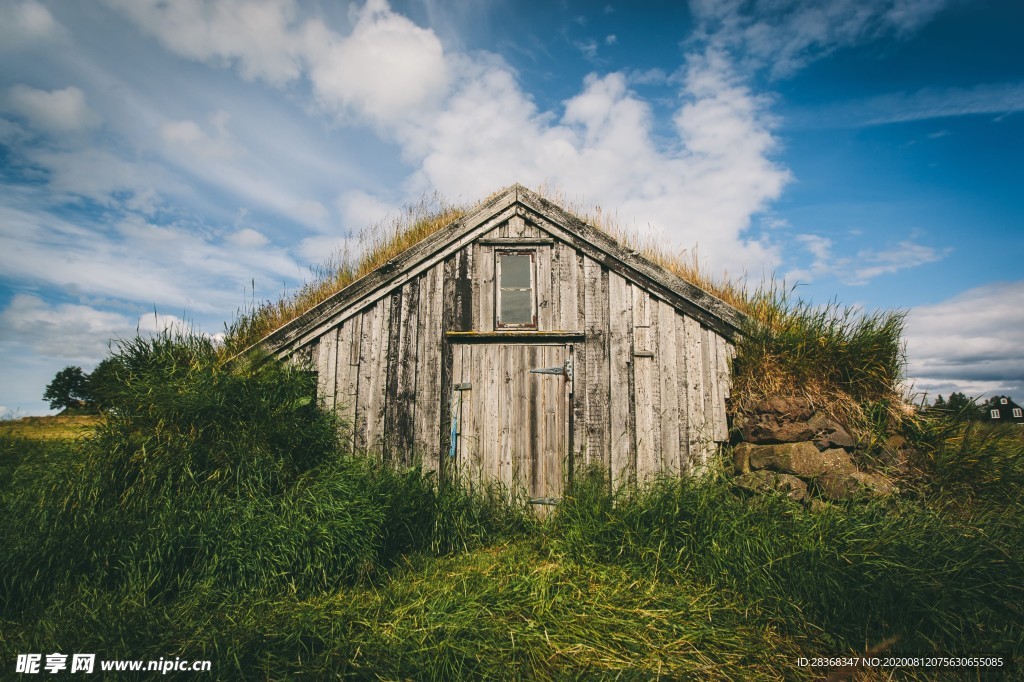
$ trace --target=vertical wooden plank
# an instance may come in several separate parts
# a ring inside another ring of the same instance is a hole
[[[568,430],[569,424],[567,398],[568,380],[561,376],[548,377],[549,394],[547,444],[545,451],[548,464],[543,497],[561,498],[565,473],[565,467],[568,451]],[[556,346],[551,349],[552,362],[549,366],[564,365],[570,357],[568,346]]]
[[[369,362],[373,369],[369,374],[366,389],[363,393],[366,401],[366,447],[374,454],[381,454],[385,418],[387,363],[391,356],[390,349],[389,327],[392,305],[392,296],[386,296],[378,301],[375,307],[377,311],[374,316]]]
[[[441,321],[443,285],[443,265],[436,265],[422,276],[420,293],[419,320],[420,331],[418,335],[416,373],[418,377],[415,402],[415,448],[421,458],[425,469],[440,474],[440,449],[438,432],[439,426],[440,403],[443,398],[439,395],[442,358],[441,352],[443,333]]]
[[[493,331],[495,327],[495,251],[493,247],[487,246],[480,247],[479,259],[476,263],[476,268],[479,273],[480,289],[477,304],[478,316],[476,328],[482,331]]]
[[[679,432],[679,407],[677,389],[677,366],[675,321],[677,316],[674,308],[664,301],[658,301],[656,313],[658,341],[657,374],[661,403],[657,421],[660,422],[661,440],[661,465],[666,474],[675,475],[679,473],[680,467]]]
[[[705,392],[702,347],[702,329],[697,321],[687,317],[685,321],[685,328],[687,363],[687,380],[688,384],[687,399],[689,411],[688,430],[688,450],[690,458],[691,471],[696,474],[701,474],[705,471],[707,460],[707,447],[708,435],[705,420]]]
[[[450,481],[457,482],[459,473],[458,467],[448,459],[447,454],[450,450],[450,428],[452,412],[453,358],[453,346],[444,335],[447,331],[456,329],[455,290],[456,268],[455,256],[445,260],[441,267],[440,285],[441,297],[440,302],[441,326],[439,334],[441,359],[439,370],[439,390],[436,399],[439,410],[437,441],[439,445],[439,479],[446,484]]]
[[[691,473],[691,464],[689,448],[690,435],[689,385],[687,363],[687,355],[686,318],[680,313],[675,313],[676,378],[676,391],[678,403],[679,443],[679,469],[681,473]]]
[[[562,284],[562,329],[568,331],[576,331],[584,328],[580,321],[581,310],[580,301],[580,268],[576,266],[577,260],[577,255],[573,249],[566,244],[560,244],[558,248],[562,251],[562,260],[565,265],[562,269],[564,276]]]
[[[555,328],[552,303],[553,295],[551,290],[552,280],[552,247],[542,246],[535,251],[536,265],[536,288],[538,324],[538,331],[549,331]]]
[[[403,305],[402,287],[400,287],[386,297],[390,303],[390,313],[386,321],[384,333],[388,341],[385,356],[385,364],[383,416],[381,427],[381,454],[385,462],[392,462],[394,454],[395,426],[399,411],[398,385],[401,361],[401,344]]]
[[[591,447],[589,442],[587,405],[588,369],[588,343],[584,341],[573,345],[574,378],[573,385],[573,432],[574,463],[577,469],[591,464]],[[584,256],[580,253],[575,253],[576,266],[574,269],[577,285],[577,319],[572,328],[578,330],[585,329],[584,319],[585,303],[584,268]]]
[[[502,412],[506,407],[500,388],[504,380],[502,373],[501,352],[485,352],[493,349],[489,345],[473,346],[474,351],[480,351],[482,359],[474,363],[474,369],[480,370],[480,383],[485,387],[481,408],[481,450],[483,455],[485,475],[490,479],[497,480],[507,489],[511,489],[511,462],[510,453],[502,445],[503,435]]]
[[[361,319],[359,368],[357,374],[357,386],[353,432],[354,447],[362,452],[368,448],[367,437],[367,417],[366,410],[368,399],[367,391],[375,364],[370,356],[375,324],[378,309],[376,305],[366,309],[359,315]]]
[[[319,345],[317,375],[318,383],[317,394],[323,409],[333,411],[336,405],[336,392],[337,350],[338,328],[332,328],[320,337]]]
[[[636,439],[635,424],[630,413],[634,397],[629,389],[631,384],[634,341],[633,336],[632,295],[630,283],[616,273],[610,273],[608,305],[610,310],[608,327],[609,347],[610,398],[609,403],[610,471],[613,490],[635,477],[636,451]]]
[[[701,346],[704,380],[705,416],[707,427],[706,441],[713,442],[715,431],[715,412],[718,399],[718,389],[716,379],[717,370],[716,366],[715,335],[711,330],[701,327]]]
[[[655,373],[657,353],[654,309],[657,303],[644,289],[632,285],[633,365],[634,399],[632,407],[635,429],[637,481],[648,482],[661,468],[659,409],[660,399]]]
[[[460,485],[472,485],[474,478],[476,451],[476,416],[474,412],[477,388],[460,391],[454,390],[457,385],[463,383],[472,383],[466,361],[469,347],[461,344],[452,344],[452,390],[444,397],[444,401],[450,408],[450,419],[455,419],[456,441],[455,460],[451,459],[451,449],[447,449],[439,455],[452,467],[442,467],[451,469],[454,478]],[[452,421],[444,424],[444,428],[451,431]]]
[[[524,219],[520,216],[512,216],[506,224],[506,232],[505,236],[512,237],[522,237],[526,231],[526,225]]]
[[[716,396],[714,440],[718,442],[724,442],[728,440],[728,430],[726,412],[726,402],[729,392],[729,367],[726,352],[726,343],[724,339],[716,334],[712,334],[715,340],[716,362],[716,376],[715,380],[716,386]]]
[[[475,269],[473,248],[469,246],[454,254],[455,272],[454,292],[455,315],[454,324],[451,330],[460,331],[472,331],[474,322],[474,276]]]
[[[549,296],[552,320],[550,330],[563,330],[563,307],[566,294],[563,284],[565,277],[563,271],[565,267],[562,260],[562,252],[560,243],[556,242],[550,249],[550,273]]]
[[[523,238],[540,238],[549,237],[550,235],[546,233],[530,222],[525,222],[522,232],[519,236]]]
[[[358,342],[359,326],[362,316],[356,315],[348,319],[338,330],[336,405],[335,409],[339,420],[339,436],[344,448],[351,448],[352,429],[355,412],[355,396],[358,368],[358,356],[355,365],[352,364],[352,347]]]
[[[558,388],[559,409],[558,422],[561,426],[559,430],[561,441],[559,449],[561,456],[554,489],[549,491],[549,496],[563,499],[566,484],[570,479],[572,473],[573,459],[571,433],[573,426],[571,410],[572,410],[571,396],[574,379],[570,377],[560,382]],[[563,357],[574,361],[573,346],[565,345],[562,351]]]
[[[414,441],[415,402],[417,379],[417,344],[419,332],[420,279],[415,278],[403,285],[393,303],[392,320],[398,319],[398,333],[391,335],[391,345],[397,348],[393,382],[388,386],[388,401],[386,410],[385,433],[391,457],[402,466],[411,466],[414,461],[413,445]]]
[[[610,369],[608,336],[609,310],[608,295],[609,272],[592,259],[583,258],[584,284],[585,363],[586,434],[587,458],[591,464],[598,465],[611,472],[612,468],[610,428],[610,398],[609,393]]]
[[[498,411],[494,421],[499,425],[498,444],[499,451],[502,455],[502,470],[503,480],[513,494],[518,496],[522,491],[521,477],[524,473],[520,462],[524,453],[518,450],[512,431],[516,405],[513,399],[513,377],[522,368],[515,365],[516,355],[508,351],[517,347],[496,347],[497,365],[495,374],[497,381],[494,389],[498,396]]]
[[[319,339],[318,339],[307,346],[308,350],[308,364],[310,368],[317,369],[319,366],[319,352],[320,346]]]

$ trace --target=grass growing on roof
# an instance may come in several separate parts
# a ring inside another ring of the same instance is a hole
[[[409,205],[398,215],[367,227],[358,234],[355,245],[351,249],[346,246],[332,254],[328,260],[313,268],[313,278],[304,284],[293,295],[284,295],[277,301],[265,301],[237,312],[235,319],[226,327],[224,351],[229,358],[245,350],[275,330],[428,237],[466,214],[467,207],[454,205],[436,193],[431,197],[426,197],[414,204]]]

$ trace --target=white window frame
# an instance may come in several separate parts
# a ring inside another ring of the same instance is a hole
[[[537,291],[537,279],[536,270],[537,264],[536,249],[518,248],[503,248],[494,250],[494,270],[495,274],[494,285],[494,321],[496,330],[539,330],[538,320]],[[501,257],[510,255],[517,256],[530,256],[530,261],[531,323],[506,323],[501,321]]]
[[[1001,398],[1001,404],[1008,404],[1008,399],[1006,398]]]
[[[1022,411],[1022,408],[1013,408],[1013,417],[1016,418],[1020,418],[1024,417],[1024,411]]]
[[[990,409],[990,418],[993,419],[999,419],[1000,417],[1000,410],[996,409],[992,409],[991,411]]]

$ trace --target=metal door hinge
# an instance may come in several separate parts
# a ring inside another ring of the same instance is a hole
[[[570,359],[562,366],[546,368],[531,369],[530,373],[559,375],[564,376],[571,380],[573,377],[573,373],[572,360]]]

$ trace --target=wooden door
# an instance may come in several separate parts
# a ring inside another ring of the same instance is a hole
[[[513,495],[527,497],[537,505],[561,500],[565,476],[568,470],[570,397],[572,389],[570,346],[564,345],[481,343],[477,344],[456,344],[453,349],[452,431],[455,435],[454,468],[461,480],[471,484],[497,480]]]

